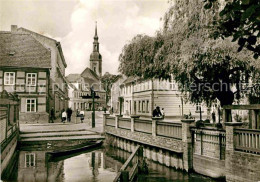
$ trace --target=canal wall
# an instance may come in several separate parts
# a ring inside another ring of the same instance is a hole
[[[142,145],[144,149],[144,157],[145,157],[166,166],[184,170],[188,172],[192,171],[215,178],[226,178],[226,181],[260,181],[260,152],[259,147],[260,131],[256,130],[238,129],[237,126],[227,123],[224,129],[209,127],[195,128],[193,120],[183,120],[179,123],[169,123],[157,118],[150,120],[145,120],[138,117],[126,118],[122,118],[119,116],[114,117],[104,114],[104,129],[108,143],[131,153],[137,144]],[[247,141],[248,145],[244,145],[244,149],[239,143],[240,140]]]

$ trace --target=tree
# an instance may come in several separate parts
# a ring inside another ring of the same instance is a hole
[[[238,41],[239,46],[238,51],[241,51],[245,47],[254,53],[254,58],[257,59],[260,55],[260,15],[260,0],[232,0],[225,3],[223,10],[219,13],[220,17],[217,23],[218,27],[214,34],[214,38],[220,37],[224,38],[231,37],[234,39],[232,41]],[[213,7],[211,6],[219,0],[204,0],[205,4],[204,8],[209,9]]]
[[[116,75],[111,74],[107,72],[101,77],[101,81],[103,85],[104,89],[106,92],[106,104],[108,103],[110,94],[111,94],[111,89],[112,85],[115,81],[118,76]]]
[[[135,37],[130,43],[125,46],[119,59],[120,63],[120,71],[128,76],[139,76],[145,78],[156,78],[167,79],[172,73],[179,87],[189,101],[195,103],[205,102],[209,106],[218,99],[222,106],[232,104],[235,99],[240,99],[243,95],[241,88],[241,82],[242,78],[248,79],[253,76],[256,70],[254,67],[255,62],[251,58],[250,54],[245,50],[238,53],[236,44],[228,40],[223,40],[219,38],[215,40],[211,37],[211,33],[216,29],[214,24],[218,17],[217,13],[219,8],[217,3],[213,4],[214,8],[207,10],[203,10],[203,3],[197,0],[191,1],[179,1],[171,6],[165,16],[164,23],[164,29],[154,37],[140,36]]]

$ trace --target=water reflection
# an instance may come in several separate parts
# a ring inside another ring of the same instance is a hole
[[[16,171],[11,172],[16,175],[17,173],[15,181],[23,182],[40,182],[44,181],[71,182],[81,182],[85,181],[96,182],[108,182],[113,180],[124,162],[126,161],[130,154],[122,150],[111,148],[103,148],[90,152],[84,153],[84,152],[58,158],[51,159],[47,153],[47,151],[36,151],[26,150],[20,151]],[[139,175],[138,181],[201,181],[214,181],[211,179],[195,174],[189,174],[183,173],[151,161],[148,161],[149,167],[149,175]],[[11,181],[10,179],[5,181]]]

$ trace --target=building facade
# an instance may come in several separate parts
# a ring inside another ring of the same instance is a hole
[[[11,25],[11,32],[1,32],[1,53],[0,57],[1,61],[0,75],[0,91],[6,90],[8,92],[15,92],[18,94],[20,101],[20,122],[25,123],[45,123],[49,122],[49,114],[52,107],[55,109],[56,117],[60,117],[61,110],[67,108],[68,102],[68,90],[64,74],[65,74],[66,63],[62,51],[60,43],[55,40],[23,28],[19,28],[15,25]]]
[[[113,103],[118,103],[113,105],[117,108],[120,106],[120,99],[122,103],[122,114],[127,116],[134,115],[139,115],[143,117],[151,117],[154,109],[158,106],[162,109],[163,107],[165,114],[165,118],[167,119],[181,118],[182,116],[191,114],[194,117],[198,119],[200,116],[200,107],[202,112],[202,118],[205,119],[209,117],[208,111],[207,107],[200,104],[195,105],[187,103],[185,101],[177,87],[174,81],[166,80],[152,79],[154,80],[143,80],[139,78],[129,77],[122,81],[122,80],[118,83],[122,82],[119,87],[115,86],[119,83],[113,85],[119,89],[113,89],[112,92]],[[120,94],[114,94],[118,92]],[[119,113],[119,109],[117,109],[118,113]],[[118,97],[115,96],[118,95]]]
[[[14,31],[9,32],[0,32],[1,51],[0,56],[0,92],[3,92],[5,90],[9,93],[16,93],[18,96],[20,101],[19,106],[20,104],[19,122],[30,122],[34,123],[49,122],[49,117],[48,110],[50,97],[48,91],[50,86],[50,82],[51,56],[51,51],[45,47],[38,41],[34,38],[28,34],[21,33]]]
[[[60,115],[62,110],[67,108],[68,106],[68,99],[69,101],[68,92],[68,88],[65,76],[65,69],[67,66],[63,53],[62,48],[60,42],[48,37],[29,30],[24,28],[19,28],[18,29],[16,25],[13,26],[13,31],[15,31],[19,33],[24,33],[29,34],[38,41],[51,52],[51,69],[50,67],[48,78],[49,76],[49,85],[48,92],[49,96],[48,111],[46,112],[50,112],[50,110],[53,106],[55,113],[56,118],[61,116]]]

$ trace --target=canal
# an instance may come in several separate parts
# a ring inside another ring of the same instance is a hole
[[[1,180],[6,181],[11,181],[28,182],[35,181],[39,182],[44,181],[73,182],[79,182],[83,181],[90,182],[108,182],[113,181],[117,173],[130,154],[128,152],[118,149],[107,147],[96,148],[95,150],[82,152],[56,158],[50,158],[48,154],[47,155],[48,150],[41,150],[31,147],[28,148],[24,147],[17,153],[15,160],[13,169],[9,176]],[[215,181],[213,179],[196,174],[188,174],[178,170],[173,169],[151,161],[147,161],[149,170],[149,175],[139,175],[137,181],[141,182],[146,181],[158,182],[177,181],[196,181],[200,182],[207,181]]]

